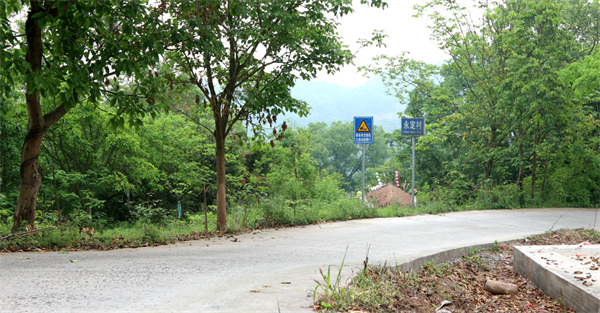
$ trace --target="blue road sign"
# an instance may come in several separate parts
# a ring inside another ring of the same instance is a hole
[[[402,126],[401,131],[401,135],[414,136],[424,136],[425,134],[425,118],[402,118],[401,120]]]
[[[354,144],[374,144],[373,127],[373,117],[371,116],[369,117],[354,117]]]

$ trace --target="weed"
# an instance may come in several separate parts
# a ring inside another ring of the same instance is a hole
[[[320,268],[321,277],[322,275],[324,282],[322,283],[318,281],[313,294],[313,302],[319,294],[320,304],[323,308],[341,308],[345,304],[350,304],[352,300],[351,294],[349,290],[341,286],[340,287],[341,275],[348,249],[347,247],[341,264],[338,271],[337,276],[334,282],[332,282],[331,265],[328,266],[327,275],[324,274]],[[322,292],[318,293],[318,288],[321,288]]]
[[[494,243],[494,244],[490,250],[495,252],[499,251],[499,244],[497,240]]]
[[[442,277],[447,275],[448,268],[449,268],[448,264],[444,263],[443,263],[439,265],[435,264],[435,261],[431,260],[433,261],[429,261],[424,265],[422,266],[422,270],[426,273],[430,275],[434,275],[438,277]]]

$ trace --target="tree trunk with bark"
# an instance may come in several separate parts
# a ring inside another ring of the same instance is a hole
[[[32,127],[31,122],[29,127],[23,148],[22,153],[20,172],[20,189],[17,206],[14,216],[14,222],[12,230],[13,233],[17,232],[22,225],[22,222],[26,222],[30,229],[33,229],[36,216],[36,206],[37,198],[41,182],[42,169],[38,166],[38,157],[42,141],[45,131],[39,127]]]
[[[541,186],[541,191],[543,195],[545,191],[546,182],[547,180],[547,176],[549,169],[549,167],[550,159],[547,159],[544,166],[544,173],[543,180]]]
[[[226,169],[225,164],[226,163],[225,156],[225,129],[226,123],[222,121],[224,119],[215,117],[216,160],[217,188],[217,231],[226,231]]]
[[[41,147],[41,143],[46,130],[45,121],[42,115],[40,101],[38,92],[32,93],[31,90],[34,89],[33,83],[30,79],[27,83],[26,103],[29,117],[29,123],[22,151],[20,170],[20,191],[18,199],[17,207],[14,214],[14,221],[12,232],[16,233],[22,225],[24,220],[30,228],[34,228],[34,223],[36,216],[36,205],[37,197],[41,183],[41,169],[38,164],[38,157]],[[41,30],[32,17],[36,13],[42,9],[33,0],[26,24],[27,46],[26,61],[31,65],[31,71],[39,71],[41,67],[43,49],[41,35]]]
[[[14,214],[13,233],[18,232],[21,227],[26,226],[30,229],[35,228],[36,208],[37,197],[41,185],[42,171],[38,163],[38,158],[43,138],[48,128],[65,115],[67,111],[64,105],[60,105],[50,112],[43,115],[40,102],[40,95],[30,75],[41,69],[43,52],[42,37],[42,31],[31,16],[44,10],[37,1],[31,1],[31,6],[25,26],[27,39],[26,62],[30,64],[31,70],[27,72],[26,95],[26,102],[29,120],[27,132],[23,145],[20,169],[20,190],[16,209]]]
[[[493,164],[493,159],[491,158],[487,161],[486,161],[484,169],[484,179],[486,179],[487,180],[491,175]]]

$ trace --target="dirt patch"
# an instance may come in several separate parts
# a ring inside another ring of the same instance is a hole
[[[332,297],[323,298],[314,305],[316,310],[324,310],[323,300],[328,300],[332,308],[346,312],[434,312],[445,301],[451,301],[453,304],[443,307],[448,310],[439,312],[569,312],[575,312],[561,305],[535,287],[531,281],[514,273],[512,252],[514,246],[529,245],[555,245],[600,244],[600,232],[587,230],[561,230],[518,240],[499,244],[491,251],[482,251],[476,254],[464,257],[448,264],[428,264],[419,271],[410,273],[400,271],[395,268],[375,267],[371,266],[361,273],[344,289],[346,294],[350,291],[353,296],[351,303],[344,302],[344,297]],[[493,295],[484,289],[484,283],[489,280],[498,281],[518,285],[518,294]]]
[[[375,202],[378,207],[386,207],[394,204],[398,204],[400,206],[411,206],[411,194],[410,194],[395,186],[391,184],[389,184],[377,190],[371,192],[366,195],[366,199],[370,201],[371,203]]]

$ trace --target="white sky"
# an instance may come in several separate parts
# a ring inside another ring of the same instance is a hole
[[[348,65],[335,75],[329,75],[325,72],[319,74],[317,80],[324,81],[350,87],[356,87],[364,84],[367,80],[357,70],[357,66],[367,65],[377,54],[397,55],[404,51],[410,52],[409,57],[429,63],[437,63],[450,57],[437,48],[436,44],[430,40],[430,29],[426,26],[430,25],[429,17],[413,18],[415,12],[412,7],[415,3],[424,1],[414,0],[387,0],[388,6],[385,10],[370,7],[366,5],[360,5],[360,0],[353,0],[355,13],[337,19],[340,24],[337,31],[353,53],[358,47],[356,41],[360,38],[370,39],[374,29],[383,30],[388,36],[384,42],[388,48],[371,47],[363,49],[358,53],[354,62],[356,66]]]

